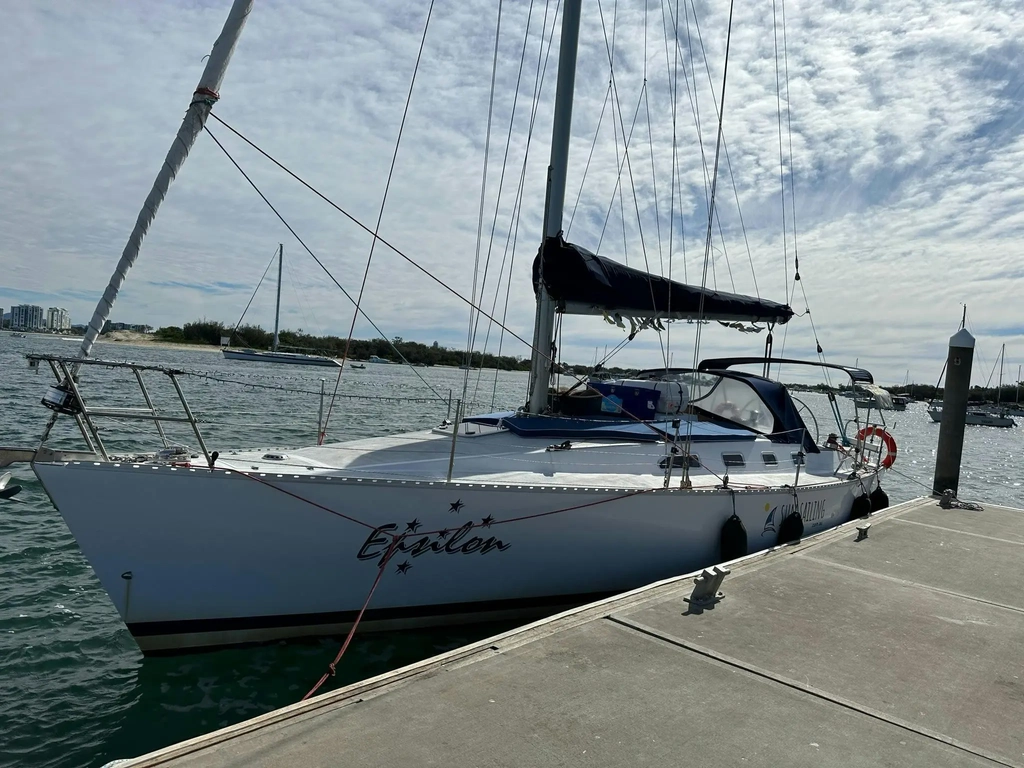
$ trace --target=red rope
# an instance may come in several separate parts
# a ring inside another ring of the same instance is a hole
[[[332,509],[281,487],[240,470],[231,469],[225,471],[233,472],[262,484],[329,513],[336,516],[374,530],[377,527],[368,523]]]
[[[390,560],[401,537],[392,536],[392,542],[379,568],[378,573],[368,594],[355,620],[333,662],[328,665],[328,672],[324,673],[317,683],[300,700],[305,701],[315,694],[328,678],[336,675],[336,667],[344,655],[348,648],[377,587],[381,580],[385,568]]]

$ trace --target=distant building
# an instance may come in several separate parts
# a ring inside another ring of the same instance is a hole
[[[3,328],[5,324],[4,319],[4,312],[2,307],[0,307],[0,329],[2,329]]]
[[[49,330],[61,332],[70,330],[71,326],[70,314],[65,308],[52,307],[47,310],[46,326]]]
[[[11,321],[10,326],[13,329],[26,330],[41,330],[45,328],[45,316],[42,307],[34,305],[16,305],[11,307]]]

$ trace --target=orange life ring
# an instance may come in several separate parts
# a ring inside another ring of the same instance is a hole
[[[894,464],[897,454],[897,445],[895,440],[892,435],[883,428],[878,426],[869,426],[859,430],[856,436],[856,440],[860,443],[864,442],[866,438],[873,436],[877,437],[882,441],[886,448],[886,456],[880,461],[880,467],[884,469],[888,469]]]

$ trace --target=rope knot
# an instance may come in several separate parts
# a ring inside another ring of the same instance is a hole
[[[327,666],[329,666],[330,676],[335,678],[336,674],[336,664],[332,662]]]
[[[194,93],[192,103],[205,103],[212,107],[220,98],[217,92],[209,88],[203,87],[198,87]]]

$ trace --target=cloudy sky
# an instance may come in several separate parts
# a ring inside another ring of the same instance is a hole
[[[1024,6],[1015,0],[789,0],[784,30],[770,0],[736,1],[724,116],[728,160],[722,155],[710,280],[717,287],[808,306],[829,361],[869,366],[884,383],[935,380],[964,301],[980,344],[974,379],[983,383],[1004,341],[1009,380],[1024,357],[1024,109]],[[89,319],[178,125],[229,6],[228,0],[97,0],[90,2],[0,2],[0,97],[0,306],[21,302],[66,306],[77,323]],[[584,0],[566,211],[572,240],[618,260],[700,283],[707,223],[706,185],[714,155],[727,23],[725,3]],[[223,85],[216,113],[370,227],[377,221],[429,4],[404,0],[257,0]],[[285,242],[284,326],[346,334],[353,307],[261,201],[206,134],[174,183],[111,318],[166,326],[202,317],[235,322],[277,246]],[[466,296],[472,289],[498,3],[436,0],[381,223],[380,235]],[[501,16],[479,279],[490,254],[482,304],[501,312],[515,243],[507,325],[528,339],[534,313],[528,268],[539,242],[557,57],[556,2],[505,0]],[[346,290],[356,294],[370,248],[370,237],[211,121],[210,127]],[[363,307],[386,335],[464,346],[467,307],[381,245],[372,260]],[[563,358],[583,363],[623,340],[623,331],[594,318],[569,318],[563,330]],[[701,355],[761,352],[764,337],[714,325],[702,336]],[[815,336],[805,315],[776,333],[776,352],[813,357]],[[664,339],[646,330],[614,359],[619,364],[660,364]],[[685,366],[693,357],[693,327],[679,324],[672,333],[674,363]],[[262,288],[245,320],[271,325],[274,290]],[[792,283],[795,250],[808,300]],[[505,339],[504,352],[527,356],[523,344]],[[609,101],[609,49],[614,41],[614,87]],[[621,129],[632,136],[624,166]],[[375,333],[361,320],[357,337]]]

